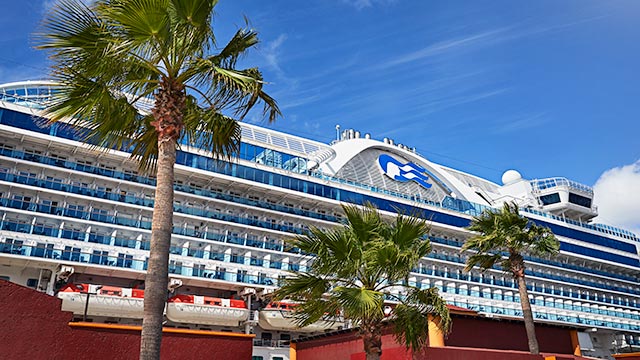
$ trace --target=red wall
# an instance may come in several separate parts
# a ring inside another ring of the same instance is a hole
[[[528,351],[528,343],[523,322],[519,321],[501,321],[494,319],[471,317],[454,317],[452,330],[445,342],[445,346],[450,346],[509,350]],[[536,324],[536,334],[541,352],[568,354],[573,354],[569,330],[560,327],[546,326],[542,324]]]
[[[524,324],[519,321],[502,321],[491,319],[453,315],[453,325],[452,332],[445,341],[446,348],[428,348],[422,353],[417,355],[416,359],[461,360],[474,359],[481,360],[485,359],[524,360],[541,360],[545,357],[541,355],[533,355],[529,354]],[[356,332],[346,332],[339,334],[300,341],[296,344],[298,360],[318,360],[337,359],[364,360],[365,356],[362,341]],[[550,355],[573,353],[569,329],[538,324],[536,330],[541,352]],[[383,337],[382,360],[412,360],[411,354],[396,343],[392,335],[387,331]],[[571,355],[561,355],[556,359],[582,359]]]
[[[544,355],[535,355],[525,352],[501,350],[473,349],[465,348],[446,347],[444,348],[429,348],[427,354],[428,352],[429,359],[448,360],[467,360],[471,359],[478,360],[494,360],[498,359],[503,360],[544,360]]]
[[[297,344],[297,358],[300,360],[324,360],[345,359],[356,360],[365,360],[365,356],[363,343],[357,333],[349,332],[341,335],[322,338],[302,342]],[[399,347],[395,341],[392,334],[388,333],[382,337],[382,345],[383,353],[380,360],[410,360],[413,358],[407,352],[404,347]]]
[[[629,360],[640,360],[640,352],[637,352],[635,353],[617,354],[612,356],[616,359]]]
[[[15,284],[0,280],[0,357],[7,360],[16,359],[97,359],[139,359],[139,331],[110,329],[77,328],[68,325],[73,314],[60,311],[61,300]],[[164,333],[160,358],[168,360],[205,359],[251,360],[252,350],[252,337],[217,336],[173,333]]]

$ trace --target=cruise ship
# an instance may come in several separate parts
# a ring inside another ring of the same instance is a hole
[[[409,283],[419,287],[437,287],[449,304],[477,311],[480,316],[514,319],[522,316],[514,279],[499,270],[464,272],[465,254],[460,253],[461,244],[471,235],[465,228],[473,216],[508,201],[517,201],[522,214],[534,222],[549,227],[561,241],[561,253],[551,258],[527,257],[527,283],[536,322],[560,324],[578,330],[583,355],[607,358],[614,352],[640,350],[640,268],[638,238],[633,232],[594,222],[597,212],[592,188],[563,177],[527,180],[514,170],[505,171],[501,185],[430,161],[410,147],[350,129],[338,133],[337,140],[327,144],[249,124],[243,124],[241,149],[230,162],[213,161],[208,151],[182,143],[177,155],[173,233],[170,260],[170,295],[166,309],[166,326],[171,327],[254,333],[254,360],[287,359],[289,342],[299,337],[349,327],[349,322],[325,322],[298,329],[289,317],[296,304],[269,302],[269,295],[291,270],[306,271],[309,258],[286,244],[287,239],[306,232],[309,226],[328,228],[342,222],[341,204],[374,204],[387,217],[399,211],[417,214],[430,221],[433,251],[413,272]],[[62,298],[62,310],[73,312],[78,320],[130,324],[140,324],[154,200],[154,177],[139,173],[126,148],[98,152],[80,140],[77,130],[64,123],[50,124],[42,117],[54,85],[46,81],[27,81],[0,85],[0,278]]]

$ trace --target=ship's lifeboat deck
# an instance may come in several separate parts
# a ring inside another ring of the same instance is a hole
[[[127,288],[86,284],[69,284],[60,290],[58,296],[62,301],[62,310],[81,315],[85,313],[89,316],[98,316],[120,318],[142,319],[144,306],[144,290]],[[239,300],[193,295],[175,295],[167,301],[166,313],[167,319],[179,323],[226,326],[238,326],[249,318],[249,313],[246,304],[243,300]]]
[[[128,318],[143,318],[143,310],[144,290],[136,289],[86,284],[69,284],[60,290],[58,296],[62,301],[62,310],[72,312],[75,314],[84,314],[86,308],[86,314],[90,316],[98,316]],[[87,298],[90,303],[86,307]]]
[[[244,301],[240,300],[218,298],[202,296],[188,295],[178,295],[169,299],[167,306],[166,313],[167,318],[172,321],[185,323],[227,326],[238,326],[243,322],[247,320],[249,316],[249,312]]]
[[[265,308],[260,311],[258,324],[263,330],[305,332],[309,333],[314,332],[323,332],[329,330],[335,330],[344,326],[344,322],[340,321],[331,321],[321,320],[307,326],[301,328],[297,325],[293,315],[293,313],[298,304],[293,302],[282,301],[269,303]]]

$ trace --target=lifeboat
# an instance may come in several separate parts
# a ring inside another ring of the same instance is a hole
[[[336,330],[345,325],[342,321],[329,321],[321,320],[307,326],[301,328],[297,325],[293,315],[293,313],[298,305],[297,303],[289,302],[272,302],[259,312],[259,319],[258,324],[262,329],[274,331],[285,331],[306,332],[310,333],[315,332],[323,332],[327,330]]]
[[[72,312],[75,314],[84,314],[86,308],[86,314],[92,316],[119,317],[126,318],[143,318],[143,311],[144,291],[139,289],[124,288],[109,286],[103,286],[88,284],[69,284],[60,290],[58,296],[62,301],[62,310]],[[89,303],[86,307],[87,298],[89,299]]]
[[[202,324],[224,326],[238,326],[243,322],[247,320],[249,316],[249,311],[244,301],[240,300],[191,295],[176,295],[169,299],[167,305],[166,315],[169,320],[176,322],[194,324]]]

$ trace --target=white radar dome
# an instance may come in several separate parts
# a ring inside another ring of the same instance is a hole
[[[522,176],[518,171],[514,170],[506,170],[502,176],[502,181],[503,185],[507,185],[513,183],[514,183],[522,179]]]

